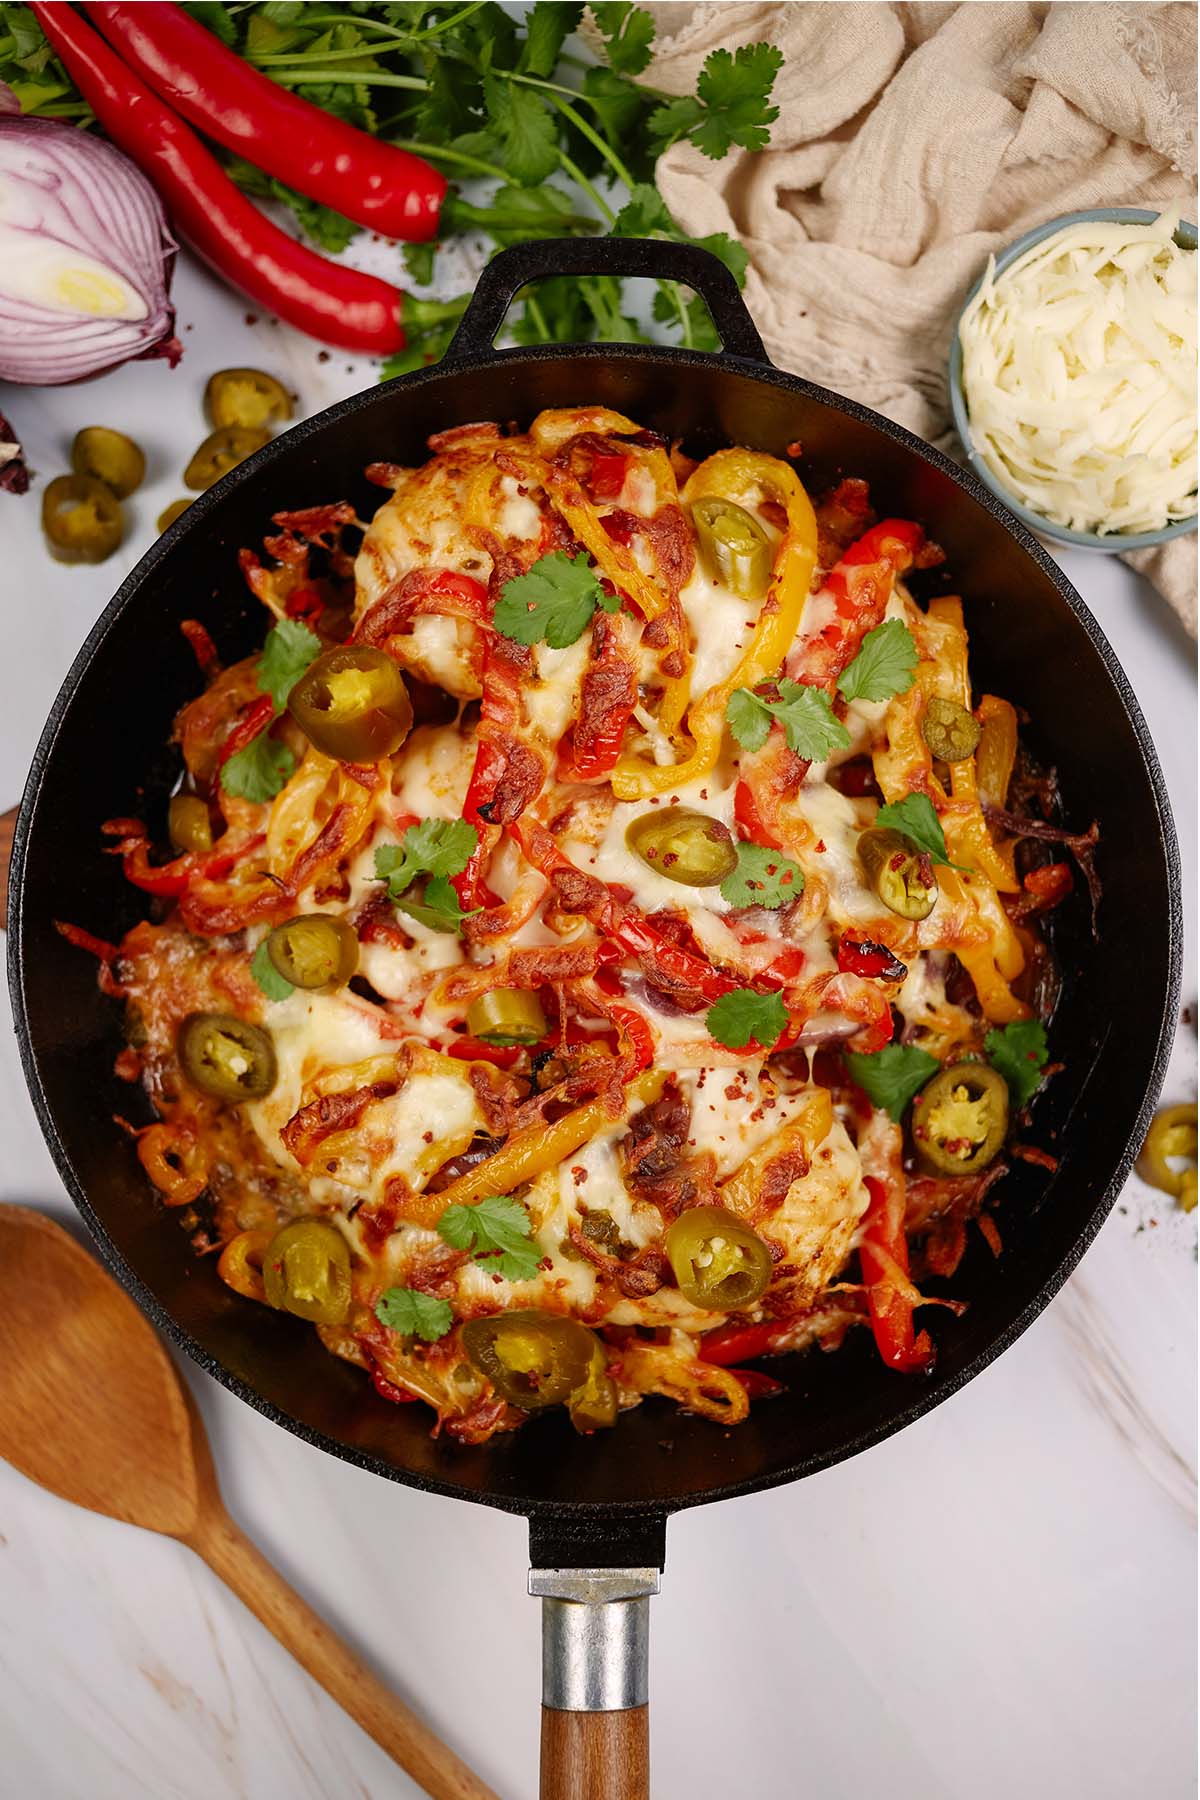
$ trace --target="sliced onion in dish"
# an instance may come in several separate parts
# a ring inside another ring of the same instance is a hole
[[[181,353],[168,292],[176,249],[156,190],[136,166],[113,146],[72,125],[0,112],[0,378],[31,385],[57,385],[82,379],[134,358],[164,356],[174,365]]]
[[[1178,213],[1148,223],[1091,222],[1070,226],[1031,247],[998,275],[993,263],[958,325],[972,448],[1003,487],[1032,510],[1068,529],[1104,534],[1148,532],[1191,517],[1196,512],[1197,446],[1195,390],[1197,348],[1195,254],[1174,244]]]

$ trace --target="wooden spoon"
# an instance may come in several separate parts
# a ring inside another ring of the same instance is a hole
[[[0,1204],[0,1453],[27,1477],[80,1506],[177,1538],[198,1554],[332,1697],[434,1800],[496,1800],[496,1796],[366,1667],[292,1589],[231,1520],[222,1502],[207,1438],[198,1411],[152,1327],[123,1289],[55,1222],[31,1209]]]

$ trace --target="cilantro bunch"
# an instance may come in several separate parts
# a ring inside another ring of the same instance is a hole
[[[670,96],[638,81],[652,55],[656,26],[649,12],[627,0],[591,6],[605,61],[594,65],[565,48],[585,14],[583,4],[538,0],[519,22],[492,0],[427,4],[421,0],[325,5],[319,0],[273,0],[249,5],[193,0],[185,9],[253,66],[326,111],[435,163],[454,183],[471,182],[471,199],[452,187],[442,208],[442,237],[483,233],[495,248],[549,236],[604,233],[685,241],[652,181],[656,159],[674,143],[685,140],[714,160],[733,148],[761,149],[779,112],[771,97],[782,53],[764,43],[709,54],[692,95]],[[620,279],[596,276],[548,281],[524,293],[510,330],[519,343],[643,340],[644,332],[628,311]],[[27,7],[3,2],[0,6],[0,78],[13,88],[24,111],[91,124],[91,115]],[[339,254],[358,235],[359,226],[237,157],[224,157],[230,174],[248,193],[290,207],[304,235],[328,253]],[[441,356],[470,295],[441,299],[407,295],[404,317],[409,346],[383,367],[388,378]],[[719,341],[702,301],[665,281],[654,299],[653,317],[662,334],[691,348],[716,349]],[[725,233],[699,240],[744,281],[747,253]],[[419,245],[404,251],[410,281],[427,285],[433,276],[436,245]]]

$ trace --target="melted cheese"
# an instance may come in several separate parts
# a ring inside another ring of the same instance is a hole
[[[680,600],[689,626],[692,652],[691,695],[695,700],[721,683],[731,674],[752,634],[759,606],[740,598],[709,578],[698,559],[690,580],[680,591]]]

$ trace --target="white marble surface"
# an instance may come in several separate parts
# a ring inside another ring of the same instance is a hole
[[[732,1793],[768,1800],[886,1793],[893,1800],[1181,1800],[1194,1792],[1195,1226],[1134,1181],[1066,1291],[1000,1363],[902,1436],[803,1485],[684,1515],[671,1525],[664,1593],[653,1603],[654,1795],[664,1800]],[[184,1548],[73,1509],[0,1466],[0,1793],[28,1800],[377,1800],[417,1792]],[[309,1450],[190,1368],[185,1370],[211,1429],[231,1510],[298,1586],[509,1800],[535,1793],[539,1616],[524,1592],[526,1545],[523,1521],[395,1487]],[[244,361],[288,377],[310,412],[374,379],[371,369],[316,349],[267,322],[244,324],[244,310],[185,260],[176,286],[187,356],[178,371],[137,364],[81,389],[35,393],[0,386],[0,408],[21,426],[40,479],[61,471],[73,430],[92,421],[122,426],[140,438],[152,465],[125,551],[99,570],[65,570],[45,558],[37,526],[38,495],[0,498],[0,580],[7,642],[0,706],[0,806],[17,797],[44,715],[77,647],[120,578],[142,552],[202,429],[198,401],[210,371]],[[1188,889],[1189,941],[1184,1000],[1195,1002],[1195,688],[1192,650],[1154,595],[1112,558],[1063,558],[1117,648],[1152,724],[1179,822]],[[0,1041],[0,1196],[70,1216],[25,1093],[9,1028]],[[1178,1043],[1166,1098],[1194,1096],[1194,1034]]]

